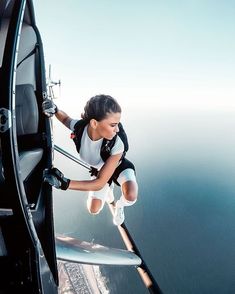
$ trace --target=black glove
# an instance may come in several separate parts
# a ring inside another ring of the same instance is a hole
[[[49,117],[52,117],[56,112],[57,114],[58,109],[56,105],[55,105],[51,99],[46,98],[43,102],[42,104],[42,108],[45,115]]]
[[[55,187],[55,188],[63,190],[67,190],[69,186],[70,182],[70,180],[64,177],[63,173],[61,172],[56,168],[52,168],[50,169],[46,169],[44,172],[44,181],[49,183],[50,185]]]

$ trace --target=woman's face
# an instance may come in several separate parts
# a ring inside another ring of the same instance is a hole
[[[106,139],[110,140],[115,136],[117,132],[119,132],[118,124],[119,124],[121,117],[121,113],[117,112],[119,113],[109,113],[105,118],[100,121],[97,121],[96,131],[99,136]]]

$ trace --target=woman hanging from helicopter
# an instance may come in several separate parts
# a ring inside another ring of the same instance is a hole
[[[121,108],[117,101],[112,97],[108,95],[96,95],[88,100],[84,108],[84,112],[82,115],[82,119],[78,120],[73,119],[63,111],[57,108],[51,99],[47,99],[42,103],[43,111],[48,117],[55,115],[57,119],[73,132],[71,136],[75,143],[78,152],[81,158],[92,167],[92,174],[90,180],[74,180],[68,179],[56,168],[52,168],[46,173],[45,180],[54,187],[64,190],[70,189],[72,190],[89,191],[87,202],[87,206],[90,213],[97,214],[102,210],[105,202],[111,203],[114,201],[113,188],[115,183],[121,187],[121,196],[116,205],[113,221],[115,225],[121,225],[124,221],[124,207],[133,205],[137,201],[138,186],[135,173],[135,167],[129,160],[124,157],[128,148],[128,142],[126,134],[120,122],[121,116]]]

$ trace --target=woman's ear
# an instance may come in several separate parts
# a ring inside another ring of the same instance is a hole
[[[97,120],[93,119],[91,119],[90,122],[90,126],[94,129],[98,128],[97,127]]]

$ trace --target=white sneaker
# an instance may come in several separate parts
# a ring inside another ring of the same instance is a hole
[[[110,204],[114,202],[114,195],[112,186],[111,186],[107,194],[105,201],[109,204]]]
[[[113,223],[118,226],[122,224],[124,221],[125,217],[124,212],[124,208],[123,206],[119,206],[118,203],[118,201],[117,201],[115,210],[113,219]]]

